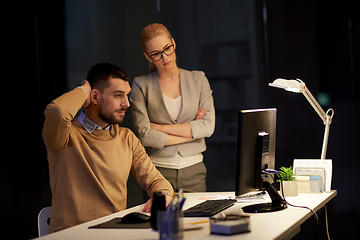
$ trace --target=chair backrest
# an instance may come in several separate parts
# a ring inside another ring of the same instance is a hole
[[[51,207],[45,207],[39,212],[38,217],[38,229],[39,237],[46,235],[49,233],[50,214]]]

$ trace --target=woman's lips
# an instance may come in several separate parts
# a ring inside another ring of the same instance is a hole
[[[163,63],[164,66],[166,66],[170,64],[172,62],[171,61]]]

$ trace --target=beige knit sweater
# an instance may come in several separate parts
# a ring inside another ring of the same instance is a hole
[[[50,185],[52,192],[52,199],[50,223],[50,232],[57,231],[125,209],[127,196],[127,182],[130,172],[149,195],[157,191],[165,191],[172,194],[172,187],[155,168],[140,142],[130,130],[117,125],[113,125],[114,134],[109,130],[95,130],[91,135],[84,129],[78,120],[73,118],[85,101],[86,97],[81,87],[75,89],[59,97],[47,106],[45,112],[45,121],[43,131],[43,138],[47,148],[49,165]]]

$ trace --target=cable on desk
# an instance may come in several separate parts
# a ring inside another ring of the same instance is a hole
[[[289,205],[293,207],[302,208],[310,210],[313,214],[316,220],[317,225],[319,225],[319,219],[317,213],[312,209],[306,206],[299,206],[291,204],[286,200],[284,195],[284,191],[282,191],[282,197],[285,202]],[[262,173],[269,174],[272,178],[275,183],[275,181],[274,176],[271,174],[269,173],[273,173],[277,175],[280,179],[281,188],[284,189],[283,186],[283,181],[281,176],[278,171],[277,171],[273,169],[266,169],[262,171],[264,172]]]
[[[282,197],[283,199],[286,203],[287,204],[293,207],[302,208],[304,208],[310,210],[313,214],[315,218],[316,222],[319,228],[319,218],[316,212],[312,209],[308,207],[304,206],[299,206],[291,204],[286,200],[284,195],[284,191],[282,191]],[[277,175],[280,179],[281,188],[284,189],[283,186],[283,181],[281,176],[277,170],[271,169],[264,169],[262,172],[271,176],[273,180],[274,181],[275,181],[274,176],[271,174]],[[325,212],[325,224],[327,236],[328,240],[330,240],[330,236],[328,226],[328,220],[326,204],[324,208]]]
[[[306,206],[300,206],[291,204],[286,200],[284,195],[284,191],[282,191],[282,196],[284,201],[289,205],[293,207],[302,208],[310,210],[313,214],[315,218],[317,225],[319,225],[319,219],[317,213],[312,209]],[[277,175],[280,179],[281,188],[284,189],[283,186],[283,182],[282,178],[280,174],[277,174]]]
[[[324,206],[325,212],[325,220],[326,228],[327,236],[328,240],[330,240],[330,237],[328,225],[328,220],[327,209],[326,205]]]

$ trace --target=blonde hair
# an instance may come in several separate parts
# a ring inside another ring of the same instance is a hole
[[[161,35],[163,34],[167,36],[171,39],[172,39],[172,37],[169,31],[163,24],[157,23],[152,23],[143,28],[142,33],[141,31],[140,41],[143,52],[147,53],[146,52],[147,42],[153,38],[158,37],[156,36]],[[155,64],[150,62],[149,65],[149,71],[152,72],[156,70]]]

